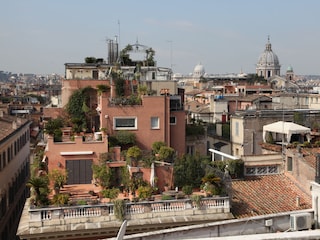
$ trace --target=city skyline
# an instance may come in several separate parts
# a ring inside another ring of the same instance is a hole
[[[51,74],[50,73],[64,74],[64,63],[77,63],[84,62],[85,57],[91,56],[107,60],[107,48],[106,41],[117,36],[122,50],[127,44],[133,44],[137,41],[141,44],[151,47],[155,50],[155,59],[159,67],[173,67],[174,73],[188,74],[192,72],[195,66],[200,63],[204,65],[206,72],[211,74],[236,73],[242,71],[248,73],[254,73],[256,64],[260,54],[264,51],[269,35],[273,50],[277,55],[281,65],[281,74],[284,74],[288,66],[292,66],[295,73],[299,75],[320,75],[318,56],[320,52],[318,46],[319,32],[315,31],[320,20],[318,13],[320,2],[312,0],[306,2],[295,0],[291,1],[287,0],[281,1],[271,0],[267,2],[246,0],[214,1],[206,0],[199,2],[188,0],[182,2],[174,1],[151,2],[144,0],[132,4],[130,1],[112,2],[98,0],[94,2],[82,1],[64,1],[44,2],[39,0],[21,1],[15,0],[2,3],[2,12],[0,16],[0,25],[2,30],[0,34],[0,70],[21,73]]]

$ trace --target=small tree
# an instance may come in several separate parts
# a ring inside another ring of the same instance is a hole
[[[92,167],[94,177],[101,186],[106,189],[106,188],[110,186],[111,182],[112,173],[111,173],[110,169],[105,163],[101,162],[98,164],[93,164]]]
[[[158,154],[160,150],[160,148],[166,146],[166,143],[161,141],[157,141],[153,143],[152,146],[152,150],[154,154]]]
[[[55,136],[58,132],[59,130],[62,134],[61,129],[63,126],[63,122],[62,118],[57,118],[55,119],[50,119],[46,124],[44,127],[44,132],[52,136]]]
[[[117,198],[120,192],[121,191],[117,188],[112,188],[110,189],[105,189],[101,191],[101,192],[103,196],[103,197],[108,198],[110,198],[112,200]]]
[[[56,169],[53,169],[49,174],[49,178],[53,183],[55,189],[61,189],[67,182],[67,172],[65,171],[60,170]]]
[[[64,205],[68,204],[69,200],[69,194],[61,193],[54,195],[52,201],[53,204],[56,205],[61,206],[59,205]]]
[[[94,57],[86,57],[85,59],[85,63],[89,64],[92,63],[96,63],[96,60],[98,60]]]
[[[47,205],[48,203],[48,197],[47,197],[49,192],[48,183],[48,178],[46,177],[31,177],[27,183],[27,186],[33,189],[35,194],[35,205]]]
[[[140,96],[145,95],[147,94],[148,90],[147,85],[141,85],[141,83],[138,87],[138,93]]]
[[[138,189],[138,195],[139,199],[147,199],[151,197],[152,195],[153,190],[151,186],[149,185],[145,186],[139,186]]]
[[[160,159],[168,162],[172,162],[173,161],[173,157],[175,153],[175,150],[173,148],[165,146],[162,146],[159,151],[159,153],[158,151],[159,157]]]
[[[134,147],[130,147],[127,152],[127,157],[130,157],[136,159],[140,158],[142,154],[142,152],[140,148],[136,146],[132,146]]]

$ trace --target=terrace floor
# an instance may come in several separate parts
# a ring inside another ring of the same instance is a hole
[[[102,188],[93,184],[81,184],[77,185],[76,184],[72,185],[64,185],[64,186],[60,191],[60,193],[67,193],[71,194],[69,199],[74,201],[83,200],[91,200],[98,199],[99,197],[98,193],[102,190]],[[164,195],[169,195],[174,196],[179,193],[183,193],[181,191],[177,192],[174,190],[170,190],[168,191],[162,192],[162,194],[153,195],[154,200],[161,200],[163,194]],[[118,194],[118,199],[122,199],[133,200],[129,198],[133,196],[128,196],[122,193]],[[206,195],[202,192],[198,191],[195,191],[191,194],[204,195]],[[104,198],[99,200],[102,202],[107,202],[110,200],[108,199]],[[92,191],[96,194],[93,196],[88,192]]]

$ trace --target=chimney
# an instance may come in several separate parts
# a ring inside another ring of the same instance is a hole
[[[296,198],[296,207],[300,207],[300,197],[298,195]]]
[[[114,157],[115,159],[113,160],[117,161],[121,161],[121,147],[119,146],[115,146],[113,149],[114,153]]]
[[[13,130],[17,129],[17,124],[15,120],[12,122],[12,129],[15,129]]]

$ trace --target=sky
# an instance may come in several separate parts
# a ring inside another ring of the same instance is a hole
[[[135,1],[125,0],[114,1],[102,0],[53,0],[0,0],[0,70],[16,73],[24,73],[47,74],[55,73],[64,75],[65,63],[83,63],[85,58],[89,56],[107,59],[107,39],[113,39],[117,34],[121,50],[127,45],[138,42],[155,50],[155,59],[160,67],[173,67],[173,73],[190,74],[197,64],[202,64],[208,74],[241,73],[254,73],[256,64],[260,55],[264,50],[269,35],[273,52],[278,56],[281,66],[281,74],[285,74],[287,67],[292,66],[296,75],[320,75],[320,0],[270,0],[266,1],[254,0],[165,0],[158,1],[142,0]]]

